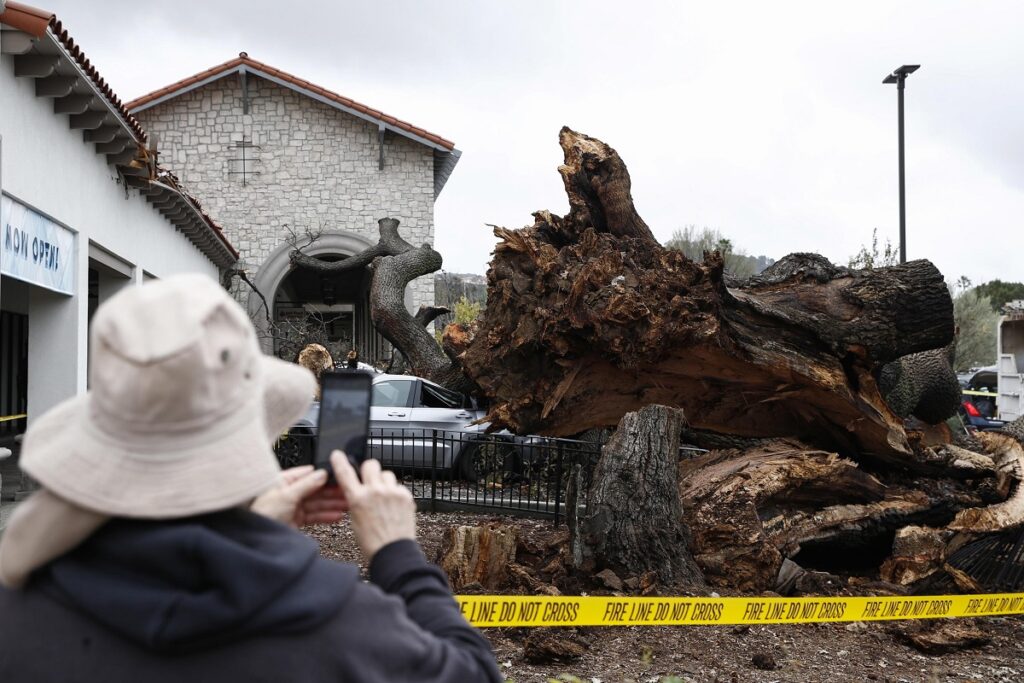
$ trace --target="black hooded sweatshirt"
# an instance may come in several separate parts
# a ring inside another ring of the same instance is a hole
[[[25,590],[0,589],[0,680],[5,683],[140,682],[360,682],[502,682],[488,643],[464,620],[441,571],[427,562],[415,541],[397,541],[378,551],[370,565],[370,584],[360,581],[356,567],[321,559],[314,540],[248,511],[232,510],[200,517],[163,522],[114,519],[78,548],[35,573]]]

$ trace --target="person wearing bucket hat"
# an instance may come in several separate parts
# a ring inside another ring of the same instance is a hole
[[[462,616],[441,571],[427,562],[415,539],[415,507],[410,492],[372,460],[363,465],[361,481],[342,453],[332,459],[339,487],[326,487],[326,474],[306,467],[281,473],[271,446],[276,437],[304,412],[316,389],[312,375],[304,368],[263,355],[245,311],[214,281],[201,275],[182,275],[123,290],[97,309],[90,332],[89,392],[62,403],[33,422],[24,439],[20,466],[42,486],[15,511],[0,541],[0,681],[182,681],[502,681],[488,643]],[[369,568],[369,583],[360,580],[358,567],[320,558],[316,542],[290,527],[307,523],[339,521],[346,513]]]

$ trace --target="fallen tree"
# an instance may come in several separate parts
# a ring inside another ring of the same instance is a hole
[[[676,489],[692,536],[692,554],[710,582],[756,590],[771,588],[784,561],[814,555],[809,550],[861,543],[883,551],[903,528],[913,525],[940,528],[951,543],[1024,524],[1024,462],[1019,438],[992,436],[967,449],[952,443],[952,433],[942,422],[955,411],[958,399],[948,361],[954,337],[952,302],[940,271],[923,259],[887,268],[851,271],[815,254],[790,254],[756,277],[737,282],[726,275],[720,255],[710,253],[700,264],[660,245],[633,205],[628,171],[616,152],[602,142],[566,128],[559,134],[565,160],[559,169],[571,209],[564,217],[539,210],[532,225],[518,230],[495,228],[499,240],[488,274],[488,306],[476,329],[450,328],[441,347],[405,308],[402,293],[409,281],[440,268],[440,256],[428,246],[413,247],[399,237],[397,220],[381,220],[381,242],[366,253],[328,264],[296,254],[295,266],[331,270],[358,267],[372,268],[371,303],[375,325],[404,355],[412,372],[459,390],[476,392],[489,399],[491,428],[566,437],[618,426],[624,416],[656,403],[682,410],[688,424],[677,428],[718,450],[684,464],[677,476],[619,438],[604,448],[618,452],[589,483],[574,475],[574,495],[588,497],[585,518],[569,517],[578,526],[573,551],[582,566],[613,566],[637,572],[648,568],[635,549],[635,530],[616,530],[594,511],[625,505],[620,481],[634,465],[663,480],[645,482],[645,491]],[[686,534],[670,524],[661,540],[681,547]],[[653,568],[669,577],[689,572],[662,564]],[[660,495],[645,503],[670,511]]]
[[[519,230],[495,229],[499,240],[488,274],[488,309],[474,337],[461,357],[465,371],[491,400],[490,422],[514,431],[566,436],[617,425],[624,415],[655,403],[681,408],[689,424],[685,431],[720,449],[681,465],[678,491],[692,539],[692,553],[710,583],[754,590],[772,589],[785,559],[814,563],[830,554],[854,563],[867,557],[877,567],[885,560],[900,529],[917,524],[942,529],[945,540],[990,533],[1022,524],[1019,442],[992,436],[974,450],[957,446],[943,421],[955,413],[959,396],[948,360],[954,340],[952,303],[941,273],[927,260],[863,271],[836,266],[816,254],[790,254],[754,279],[731,281],[714,253],[699,264],[658,244],[632,204],[629,175],[615,151],[601,142],[564,128],[559,138],[566,158],[559,170],[571,205],[565,217],[537,211],[533,225]],[[607,535],[581,533],[574,539],[573,556],[601,551]],[[596,493],[609,484],[599,476],[579,496],[587,496],[588,516]],[[572,520],[585,533],[592,519]]]

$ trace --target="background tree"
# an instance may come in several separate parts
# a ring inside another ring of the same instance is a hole
[[[434,274],[434,303],[436,307],[444,307],[451,312],[438,316],[434,330],[439,333],[449,324],[453,322],[467,323],[477,318],[486,305],[487,291],[486,279],[480,275],[442,271]],[[457,315],[459,304],[476,306],[475,312],[469,320],[459,319]]]
[[[1024,283],[1018,282],[1004,282],[998,279],[981,284],[977,288],[979,295],[988,297],[994,311],[999,312],[1003,305],[1010,301],[1018,299],[1024,299]]]
[[[999,315],[993,308],[990,298],[982,292],[982,287],[970,288],[970,281],[962,277],[952,289],[954,293],[953,306],[954,321],[958,329],[954,367],[957,371],[964,371],[972,367],[979,367],[994,364],[996,359],[996,338]]]
[[[472,301],[466,296],[462,296],[454,305],[454,323],[467,325],[476,321],[479,317],[482,311],[483,307],[479,301]]]
[[[746,254],[744,250],[736,248],[730,239],[722,235],[719,230],[707,227],[699,228],[691,224],[680,230],[675,230],[671,239],[664,246],[668,248],[683,252],[689,259],[703,263],[704,253],[717,251],[722,254],[727,272],[736,278],[746,278],[761,272],[776,261],[764,255],[755,257]]]
[[[899,261],[898,249],[894,248],[889,238],[886,238],[884,247],[880,250],[878,239],[878,231],[876,227],[872,233],[872,241],[870,250],[863,244],[860,251],[849,259],[848,266],[853,269],[870,269],[897,265]]]

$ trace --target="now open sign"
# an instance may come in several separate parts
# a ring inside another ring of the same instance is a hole
[[[73,296],[75,287],[75,234],[69,230],[7,196],[0,197],[0,273],[38,286]]]

